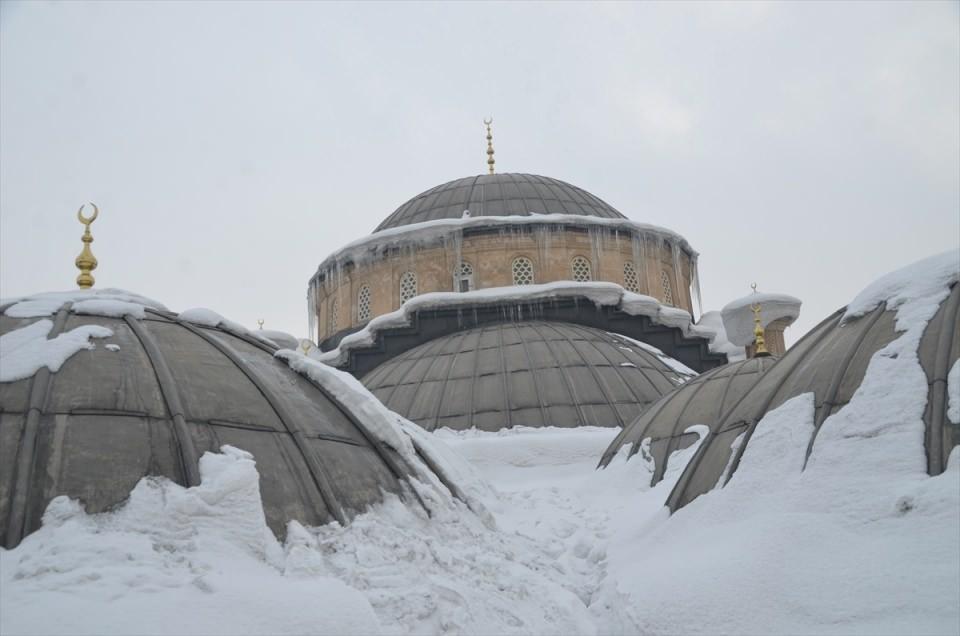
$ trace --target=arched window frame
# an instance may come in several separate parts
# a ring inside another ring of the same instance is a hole
[[[576,282],[590,282],[593,280],[592,273],[592,266],[589,259],[581,255],[576,255],[571,261],[571,279]]]
[[[671,281],[668,272],[665,270],[661,270],[660,275],[660,279],[662,291],[662,297],[664,305],[675,306]]]
[[[623,266],[624,288],[631,292],[640,293],[639,276],[635,264],[631,261],[626,261]]]
[[[533,261],[529,258],[525,256],[517,256],[512,261],[511,267],[512,275],[513,285],[526,285],[535,284],[535,271]]]
[[[360,323],[366,322],[370,319],[371,315],[372,294],[369,285],[364,284],[359,288],[357,296],[357,318]]]
[[[336,332],[338,324],[340,300],[338,296],[334,296],[331,300],[329,305],[327,331],[328,335],[332,335]]]
[[[474,270],[472,264],[467,261],[462,261],[457,268],[454,274],[454,291],[461,292],[471,291],[475,288],[474,283]]]
[[[401,275],[399,283],[400,303],[402,305],[407,301],[414,297],[418,294],[418,278],[416,272],[412,271],[406,271]]]

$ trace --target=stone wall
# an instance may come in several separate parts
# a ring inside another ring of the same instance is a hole
[[[667,242],[654,238],[633,240],[628,234],[596,234],[577,228],[566,228],[544,232],[529,227],[526,231],[475,231],[439,245],[391,249],[380,257],[359,265],[349,264],[336,273],[330,272],[315,289],[318,341],[343,330],[360,326],[372,318],[398,309],[401,304],[401,278],[406,271],[416,273],[417,294],[441,291],[454,291],[454,274],[460,262],[469,263],[473,270],[472,289],[513,286],[513,262],[522,256],[533,262],[534,283],[574,280],[573,261],[579,256],[589,262],[591,280],[612,282],[627,287],[624,268],[628,262],[633,264],[638,283],[634,291],[665,301],[664,278],[669,284],[673,305],[692,313],[691,287],[692,275],[691,255]],[[361,317],[358,297],[364,285],[370,289],[369,316]],[[336,324],[330,324],[331,306],[337,298],[339,303]],[[673,254],[679,254],[679,262],[675,267]]]

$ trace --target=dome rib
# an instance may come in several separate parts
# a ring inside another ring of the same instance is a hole
[[[375,229],[374,233],[390,228],[441,219],[461,218],[465,209],[469,209],[472,216],[530,216],[540,214],[562,214],[627,219],[624,215],[598,197],[576,186],[550,177],[520,173],[502,173],[461,178],[430,188],[402,204]]]
[[[276,414],[286,431],[290,436],[302,456],[313,479],[325,503],[338,522],[345,526],[349,521],[341,502],[341,497],[337,492],[332,479],[307,446],[303,432],[294,423],[294,419],[286,408],[268,388],[263,378],[249,365],[244,364],[238,353],[224,343],[212,337],[201,329],[191,324],[178,320],[176,322],[215,348],[229,360],[253,383]]]
[[[960,348],[960,335],[956,329],[950,329],[947,325],[957,325],[960,321],[960,283],[954,285],[950,296],[943,309],[943,317],[935,316],[933,320],[942,319],[938,338],[932,378],[927,391],[930,396],[927,407],[930,411],[930,429],[926,439],[928,471],[931,475],[941,474],[947,467],[943,449],[945,416],[947,409],[947,378],[950,370],[952,353],[955,348]]]
[[[546,427],[549,426],[544,400],[539,398],[544,394],[541,389],[534,364],[529,349],[527,342],[521,329],[517,327],[516,332],[524,351],[527,361],[529,373],[534,386],[542,422],[542,426]],[[512,410],[509,398],[509,392],[505,400],[505,412],[511,412]],[[505,366],[504,371],[504,380],[506,381],[508,374]],[[501,352],[505,352],[505,348],[501,347]],[[501,336],[503,326],[501,324]],[[506,364],[505,357],[504,364]]]

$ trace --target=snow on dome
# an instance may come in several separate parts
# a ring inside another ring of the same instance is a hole
[[[681,329],[685,334],[689,332],[692,320],[690,314],[683,310],[663,305],[655,298],[627,291],[619,285],[606,282],[578,282],[560,281],[550,283],[481,289],[468,292],[434,292],[418,295],[404,303],[398,310],[376,317],[361,329],[344,337],[335,349],[325,352],[310,353],[312,357],[335,366],[340,366],[346,362],[350,350],[370,346],[375,343],[379,331],[392,328],[410,326],[413,315],[418,311],[441,307],[473,307],[523,301],[527,302],[547,299],[584,297],[598,306],[613,306],[629,315],[641,315],[649,317],[654,323]]]
[[[10,547],[38,528],[47,503],[61,495],[80,500],[89,514],[104,511],[125,500],[140,479],[151,474],[191,487],[199,485],[199,456],[228,444],[253,454],[260,471],[260,485],[268,526],[280,536],[291,518],[313,526],[335,521],[344,523],[389,493],[427,505],[458,488],[437,476],[420,458],[430,453],[412,442],[397,418],[373,418],[359,407],[350,384],[336,390],[295,372],[275,355],[276,345],[206,309],[177,315],[142,297],[117,290],[36,295],[6,303],[0,316],[0,544]],[[412,444],[420,453],[402,450]]]
[[[625,426],[605,451],[600,461],[600,467],[607,467],[622,448],[629,445],[628,458],[640,452],[646,461],[653,461],[652,485],[662,480],[667,468],[667,460],[673,452],[686,448],[701,439],[695,433],[684,433],[692,426],[714,424],[777,362],[775,357],[756,357],[719,367],[696,377],[654,403],[637,418]]]
[[[942,474],[951,450],[960,442],[960,432],[948,420],[948,374],[960,355],[960,252],[955,250],[919,262],[884,277],[866,289],[848,308],[837,311],[801,339],[733,405],[709,423],[711,431],[681,476],[666,503],[673,511],[730,479],[763,416],[794,398],[812,393],[812,425],[806,443],[805,462],[845,453],[849,470],[892,471],[899,467],[918,468],[932,475]],[[859,456],[855,439],[876,439],[888,449],[874,456]]]
[[[795,297],[783,294],[763,293],[754,293],[728,303],[721,311],[723,324],[728,341],[734,345],[744,347],[753,343],[754,339],[754,315],[750,307],[759,304],[762,309],[760,314],[761,326],[765,328],[774,321],[783,320],[788,325],[793,323],[800,314],[801,301]]]
[[[651,403],[692,377],[693,372],[648,346],[642,346],[628,338],[583,326],[560,322],[530,321],[489,324],[430,340],[382,363],[361,380],[384,405],[430,431],[439,428],[495,430],[516,427],[623,426]]]
[[[418,195],[403,204],[377,227],[374,232],[405,225],[440,219],[487,216],[526,216],[540,214],[561,214],[615,218],[627,218],[608,204],[585,190],[556,179],[528,174],[499,173],[467,177],[441,184]]]
[[[717,311],[709,311],[702,314],[696,324],[690,326],[689,330],[691,334],[698,335],[708,338],[709,342],[709,349],[711,353],[720,353],[726,355],[729,362],[743,361],[747,357],[744,347],[735,345],[730,342],[723,324],[721,312]]]

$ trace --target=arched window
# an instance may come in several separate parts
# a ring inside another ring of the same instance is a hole
[[[407,271],[400,277],[400,303],[402,304],[417,295],[418,291],[417,286],[417,276],[415,272]]]
[[[513,260],[512,268],[513,280],[513,285],[528,285],[534,283],[534,273],[533,264],[531,260],[525,257],[518,257]]]
[[[461,292],[466,292],[474,289],[473,268],[470,262],[462,261],[454,274],[454,290]]]
[[[666,271],[661,271],[660,275],[663,297],[663,302],[668,305],[673,306],[674,304],[671,285],[669,277]]]
[[[371,303],[371,292],[368,285],[364,285],[359,289],[358,296],[358,322],[365,322],[369,320],[371,313],[370,309]]]
[[[327,331],[330,336],[335,333],[337,329],[339,314],[339,296],[332,299],[329,308]]]
[[[572,279],[577,282],[588,282],[592,280],[591,264],[587,259],[581,256],[577,256],[571,261],[572,275]]]
[[[639,279],[635,265],[631,260],[624,263],[624,286],[627,290],[638,294],[640,291]]]

